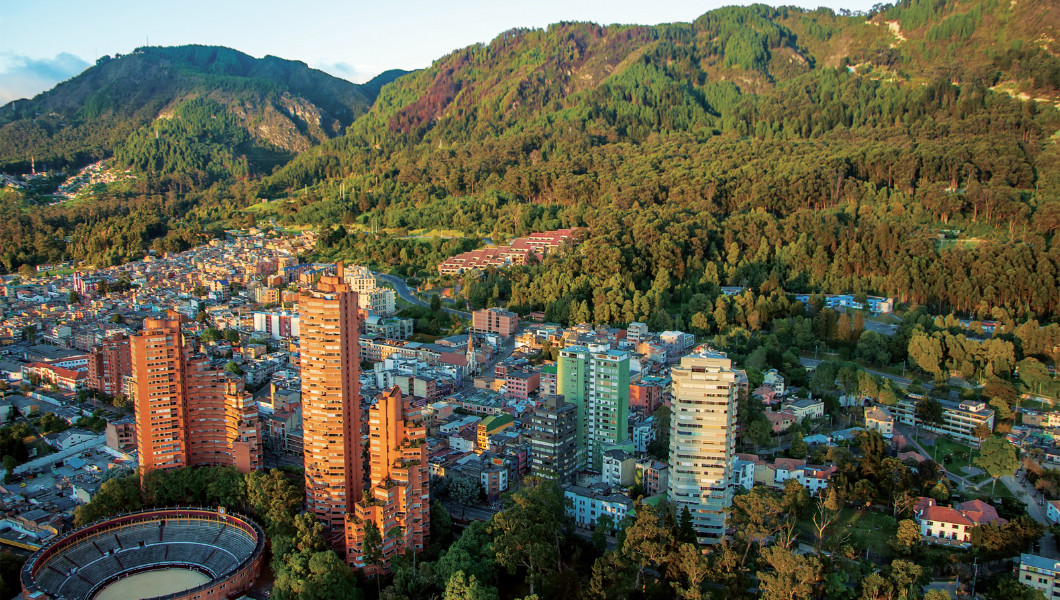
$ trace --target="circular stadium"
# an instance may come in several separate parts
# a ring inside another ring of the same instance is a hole
[[[179,508],[146,510],[96,522],[59,537],[36,553],[27,561],[21,573],[23,600],[127,600],[153,598],[169,600],[218,600],[236,596],[251,587],[260,572],[265,546],[264,531],[250,519],[218,509]]]

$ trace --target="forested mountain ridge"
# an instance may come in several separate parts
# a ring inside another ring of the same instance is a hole
[[[401,73],[389,73],[383,80],[359,86],[308,67],[303,63],[268,56],[260,60],[228,48],[209,46],[184,46],[176,47],[143,47],[128,55],[101,58],[95,66],[31,100],[18,100],[0,108],[0,171],[27,172],[31,156],[39,164],[55,168],[74,167],[107,157],[122,147],[137,129],[147,126],[160,117],[170,117],[180,104],[190,99],[205,98],[237,119],[257,146],[287,155],[273,157],[262,166],[269,167],[334,136],[341,135],[347,126],[368,109],[382,84]]]
[[[520,308],[553,308],[553,318],[619,323],[640,319],[674,305],[682,307],[685,324],[698,313],[701,333],[732,324],[735,314],[688,307],[691,297],[714,299],[719,285],[743,285],[766,297],[777,292],[871,292],[987,318],[1000,309],[1051,317],[1060,307],[1060,252],[1053,240],[1060,223],[1060,154],[1052,136],[1060,127],[1057,13],[1041,3],[986,0],[910,0],[860,16],[759,6],[713,10],[692,23],[645,27],[561,23],[544,30],[511,30],[489,43],[455,52],[385,88],[372,109],[341,137],[309,150],[265,181],[263,194],[270,197],[309,187],[286,204],[284,220],[317,224],[358,221],[399,228],[452,228],[497,239],[558,226],[588,226],[591,236],[575,255],[512,271],[475,297]],[[323,253],[336,257],[370,240],[328,235]],[[400,267],[400,256],[430,255],[396,239],[380,250]],[[741,325],[768,322],[770,308],[751,308],[734,321]],[[947,230],[969,240],[939,240]]]

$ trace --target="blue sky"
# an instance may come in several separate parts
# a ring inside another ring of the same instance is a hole
[[[102,55],[129,52],[142,45],[214,44],[228,46],[258,57],[268,54],[301,61],[339,77],[360,83],[389,68],[415,69],[429,66],[433,60],[459,48],[489,40],[512,27],[542,27],[558,21],[590,21],[602,24],[621,23],[652,24],[691,20],[717,6],[748,3],[719,0],[583,0],[433,0],[368,1],[364,0],[255,0],[183,0],[177,3],[148,0],[0,0],[0,104],[22,97],[30,97],[82,71]],[[782,4],[868,11],[874,0],[788,0]]]

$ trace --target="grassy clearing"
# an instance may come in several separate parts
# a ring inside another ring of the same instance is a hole
[[[942,465],[950,472],[963,477],[965,473],[962,467],[974,466],[974,460],[979,455],[978,451],[967,445],[940,436],[935,438],[932,447],[932,441],[921,437],[915,438],[924,447],[935,461]]]
[[[981,244],[985,240],[977,239],[944,239],[939,241],[939,249],[944,250],[953,248],[959,246],[966,248],[973,248]]]
[[[831,529],[833,535],[841,535],[845,537],[845,541],[859,551],[868,550],[889,557],[894,553],[888,542],[897,534],[897,521],[889,515],[869,510],[862,510],[851,508],[844,508],[839,518]],[[809,520],[800,520],[799,527],[810,534],[811,538],[814,534],[812,524]]]
[[[271,201],[266,200],[256,204],[248,206],[243,209],[244,212],[255,213],[259,214],[264,213],[278,214],[278,206],[281,200]]]

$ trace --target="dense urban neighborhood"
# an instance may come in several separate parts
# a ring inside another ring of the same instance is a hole
[[[460,287],[432,289],[428,281],[405,282],[352,264],[304,262],[318,240],[312,231],[292,235],[240,230],[185,252],[157,254],[121,266],[91,271],[60,264],[4,279],[2,351],[3,518],[0,542],[28,555],[101,516],[100,503],[125,512],[107,486],[151,484],[151,475],[190,468],[229,468],[244,477],[272,468],[305,481],[305,504],[348,565],[377,580],[395,571],[400,556],[426,550],[438,518],[462,524],[498,519],[514,499],[555,489],[563,520],[604,552],[648,519],[674,519],[680,538],[699,547],[735,550],[772,541],[772,558],[808,566],[822,550],[887,566],[933,589],[957,591],[998,576],[1050,593],[1059,555],[1051,532],[1060,518],[1060,452],[1053,442],[1060,426],[1051,398],[994,383],[984,390],[954,371],[946,377],[916,378],[925,366],[896,371],[862,352],[865,340],[887,345],[903,334],[911,345],[923,328],[904,334],[908,320],[888,297],[793,295],[792,306],[861,340],[838,351],[818,342],[800,355],[760,347],[735,362],[703,335],[636,322],[624,327],[549,323],[542,312],[519,314],[496,306],[472,310]],[[955,322],[949,325],[982,344],[1005,339],[1003,323]],[[723,288],[718,299],[740,299],[746,289]],[[1037,388],[1056,389],[1051,367]],[[351,487],[372,503],[344,501]],[[733,571],[726,585],[752,585]]]
[[[641,3],[380,3],[220,3],[196,7],[103,2],[13,3],[0,17],[0,198],[0,600],[1050,600],[1060,596],[1060,9],[1042,0],[850,0],[846,7]],[[390,62],[396,49],[422,54],[417,63]],[[386,57],[352,56],[358,46]]]

